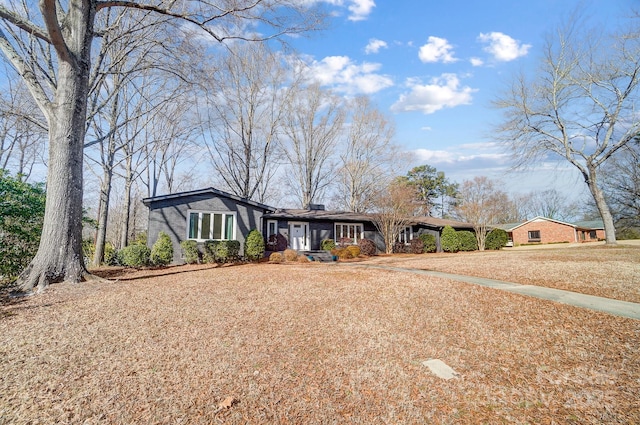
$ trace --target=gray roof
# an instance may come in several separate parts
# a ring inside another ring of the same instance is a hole
[[[180,192],[152,197],[144,198],[142,201],[147,207],[153,202],[176,199],[207,194],[212,194],[217,196],[224,197],[258,208],[270,211],[276,210],[275,208],[270,206],[253,201],[224,191],[209,187],[209,188]]]
[[[427,216],[413,217],[412,220],[415,224],[423,224],[432,226],[437,227],[442,227],[449,226],[455,228],[468,228],[472,229],[473,225],[470,223],[457,221],[455,220],[445,219]]]
[[[371,221],[372,219],[371,214],[358,213],[343,211],[331,211],[316,209],[306,210],[308,209],[276,209],[275,211],[265,214],[265,218],[280,218],[294,220],[298,219],[303,220],[315,220],[338,221],[347,221],[354,222]]]
[[[576,222],[574,224],[577,228],[584,229],[593,229],[591,230],[600,229],[604,229],[604,223],[602,219],[598,219],[600,220],[592,220]]]

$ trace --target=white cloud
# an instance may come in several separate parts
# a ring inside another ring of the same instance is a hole
[[[348,56],[329,56],[320,61],[313,62],[310,66],[311,77],[324,86],[331,86],[334,90],[348,94],[371,94],[394,85],[393,81],[390,77],[377,73],[382,66],[378,63],[372,63],[366,62],[359,64],[354,63]]]
[[[432,127],[428,126],[424,126],[420,128],[422,129],[420,130],[425,131],[432,131]]]
[[[459,79],[455,74],[444,74],[439,77],[432,79],[429,84],[422,84],[418,81],[414,80],[408,80],[407,83],[410,88],[409,92],[401,95],[397,102],[392,105],[392,110],[398,112],[417,111],[421,111],[425,114],[430,114],[444,108],[451,108],[460,105],[470,104],[472,100],[472,93],[478,90],[467,86],[461,87]]]
[[[452,52],[453,46],[449,44],[447,40],[439,37],[430,36],[428,39],[428,43],[420,47],[419,52],[419,57],[422,62],[427,63],[438,62],[449,63],[457,61]]]
[[[531,44],[523,44],[507,35],[500,32],[493,32],[489,33],[480,33],[477,40],[488,45],[483,48],[483,50],[491,54],[495,60],[504,62],[511,61],[526,55],[531,47]]]
[[[365,20],[372,11],[375,6],[376,6],[374,0],[350,0],[350,4],[348,8],[351,14],[348,18],[349,20],[356,21]]]
[[[485,63],[484,62],[481,58],[473,57],[470,60],[471,65],[475,67],[481,66]]]
[[[370,39],[369,42],[365,48],[365,53],[368,54],[374,54],[378,53],[381,48],[387,48],[388,46],[386,42],[382,40],[376,39]]]

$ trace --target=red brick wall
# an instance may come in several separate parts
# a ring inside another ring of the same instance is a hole
[[[575,228],[571,226],[547,220],[540,220],[538,221],[530,222],[513,230],[513,239],[514,245],[532,243],[544,243],[567,242],[577,242],[576,237]],[[540,242],[530,242],[528,236],[528,231],[536,231],[534,230],[540,231]]]

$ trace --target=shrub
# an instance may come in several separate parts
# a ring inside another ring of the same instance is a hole
[[[424,233],[418,236],[422,240],[423,244],[423,252],[427,253],[431,253],[436,252],[437,248],[436,243],[436,239],[435,235],[426,233]]]
[[[119,253],[115,248],[110,242],[106,242],[104,252],[104,264],[111,266],[121,265],[122,263],[119,258],[120,258]]]
[[[446,252],[458,252],[460,249],[460,245],[459,240],[457,236],[457,232],[450,226],[445,226],[442,232],[441,241],[442,250]]]
[[[216,262],[216,258],[215,254],[216,248],[221,241],[211,240],[206,240],[203,245],[204,250],[203,257],[203,261],[206,263],[212,263]]]
[[[405,253],[407,252],[407,248],[405,244],[401,242],[395,242],[393,248],[392,252],[395,253]]]
[[[36,253],[39,245],[45,206],[45,193],[43,184],[29,184],[12,177],[5,171],[0,169],[0,283],[4,280],[13,280],[29,263]]]
[[[348,248],[339,248],[337,254],[338,258],[342,260],[354,258],[351,252]]]
[[[282,254],[279,252],[273,252],[269,257],[269,262],[278,263],[282,263],[284,259]]]
[[[95,245],[92,238],[86,238],[88,239],[83,239],[82,244],[82,248],[85,264],[88,264],[94,256],[95,250]]]
[[[283,254],[286,261],[296,261],[298,256],[298,252],[292,249],[286,249]]]
[[[240,246],[240,242],[236,240],[222,240],[215,244],[214,257],[216,262],[224,263],[233,262],[239,258]]]
[[[169,264],[173,261],[173,244],[169,235],[164,232],[160,232],[158,238],[151,248],[150,261],[152,265],[159,266],[165,266]]]
[[[124,248],[119,252],[118,257],[122,264],[129,267],[140,267],[147,266],[149,263],[151,254],[151,250],[145,245],[141,244],[133,244]]]
[[[461,252],[462,251],[474,251],[478,249],[477,240],[474,232],[468,231],[458,231],[457,234],[458,239]]]
[[[332,239],[325,239],[321,241],[321,249],[326,251],[330,251],[334,249],[336,246],[336,244],[334,240]]]
[[[287,247],[288,243],[286,238],[282,235],[278,233],[279,234],[274,234],[270,235],[267,244],[269,251],[284,251]]]
[[[506,231],[502,229],[492,229],[487,235],[485,241],[485,248],[491,250],[499,250],[507,244],[508,240],[508,235]]]
[[[303,263],[307,263],[311,261],[310,258],[305,255],[300,254],[297,259],[298,262]]]
[[[264,239],[261,233],[258,230],[254,229],[249,232],[249,233],[245,241],[244,248],[244,254],[246,258],[250,261],[254,261],[258,260],[264,256],[265,248]]]
[[[367,239],[363,239],[359,240],[358,245],[360,248],[360,253],[363,255],[368,256],[372,256],[376,254],[376,246],[373,240]]]
[[[346,249],[351,253],[351,254],[353,258],[357,258],[360,255],[361,251],[360,247],[356,245],[350,245],[345,248]]]
[[[419,238],[415,238],[411,240],[409,248],[411,253],[414,254],[422,254],[424,251],[424,242]]]
[[[185,240],[180,243],[180,245],[183,253],[183,257],[186,263],[191,264],[195,264],[199,262],[199,253],[197,243],[195,240]]]

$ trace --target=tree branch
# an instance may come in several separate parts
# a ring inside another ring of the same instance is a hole
[[[30,34],[47,42],[47,43],[51,43],[49,36],[45,30],[39,27],[18,14],[6,9],[1,3],[0,5],[0,18],[10,23],[24,31]]]

